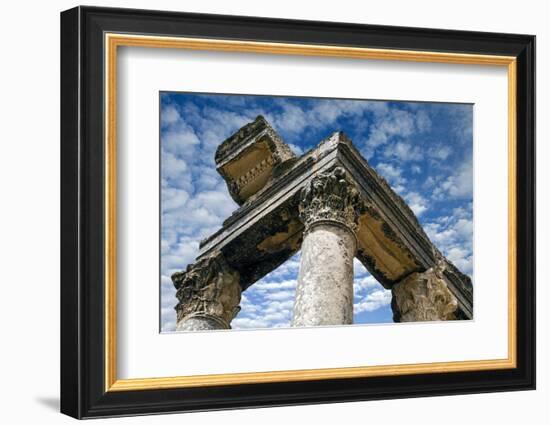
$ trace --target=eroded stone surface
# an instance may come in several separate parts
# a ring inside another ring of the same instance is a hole
[[[176,295],[179,302],[175,308],[177,313],[177,330],[222,329],[230,329],[230,323],[240,310],[241,287],[239,281],[239,274],[228,266],[221,253],[217,252],[209,256],[201,259],[195,263],[188,266],[185,272],[177,272],[172,275],[172,280],[177,290]]]
[[[176,331],[194,331],[217,330],[230,329],[228,323],[221,319],[216,316],[205,314],[196,313],[186,317],[182,320],[177,323]]]
[[[321,326],[351,324],[353,320],[353,260],[355,253],[355,238],[350,230],[334,223],[325,223],[313,226],[306,235],[303,242],[293,315],[292,326]]]
[[[358,256],[363,263],[380,282],[383,286],[390,287],[395,281],[399,281],[402,277],[420,269],[421,267],[415,260],[411,253],[398,238],[393,235],[385,220],[381,217],[373,212],[373,208],[369,208],[359,217],[359,228],[357,234],[359,249]]]
[[[240,205],[263,188],[272,177],[275,169],[286,161],[295,157],[288,145],[284,143],[276,132],[261,115],[252,122],[244,126],[222,143],[216,151],[215,160],[218,171],[226,181],[230,195]]]
[[[457,300],[448,287],[443,277],[443,273],[442,266],[438,266],[421,273],[414,273],[392,287],[392,309],[394,313],[394,321],[399,322],[432,321],[452,320],[456,319],[457,304]]]

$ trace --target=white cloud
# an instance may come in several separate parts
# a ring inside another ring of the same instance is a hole
[[[243,317],[236,317],[231,324],[232,329],[259,329],[271,327],[269,321],[261,317],[257,318]]]
[[[464,218],[469,219],[467,218],[471,218],[472,212],[472,204],[470,201],[470,203],[460,207],[454,208],[453,211],[452,215],[457,219]]]
[[[393,137],[406,137],[412,135],[416,128],[415,123],[414,115],[410,112],[394,108],[389,108],[384,116],[377,117],[366,144],[377,146],[385,144]]]
[[[451,261],[459,270],[466,274],[471,275],[473,267],[473,257],[470,252],[470,251],[458,246],[455,246],[448,249],[447,254],[447,259]]]
[[[452,215],[448,216],[440,217],[436,220],[424,224],[424,229],[431,240],[452,263],[462,272],[471,276],[473,269],[473,254],[472,250],[473,228],[471,205],[469,211],[463,207],[454,209]]]
[[[472,105],[466,104],[461,105],[457,104],[447,105],[448,113],[452,118],[451,133],[455,136],[458,143],[462,145],[472,144],[473,126],[473,109]]]
[[[161,263],[162,271],[169,275],[176,271],[185,269],[187,265],[192,263],[198,254],[199,248],[199,240],[185,240],[171,245],[169,253],[162,254]]]
[[[354,292],[356,297],[363,294],[366,291],[373,288],[380,288],[381,285],[373,276],[369,275],[361,278],[354,278]]]
[[[233,321],[231,326],[235,329],[265,328],[268,327],[286,327],[290,326],[295,295],[296,279],[291,279],[283,280],[279,282],[270,280],[272,277],[270,273],[263,279],[253,285],[242,294],[241,310],[237,316]]]
[[[307,114],[299,107],[287,101],[281,100],[278,105],[282,108],[282,112],[275,115],[274,118],[274,123],[275,127],[282,131],[297,134],[302,132],[307,126],[312,124],[310,120],[308,120]]]
[[[429,115],[426,111],[421,110],[416,113],[416,125],[419,132],[424,133],[430,131],[432,127],[432,123],[431,119]]]
[[[162,322],[161,328],[161,332],[174,332],[176,329],[176,324],[175,320],[170,320],[165,318],[165,316],[161,316],[164,318]]]
[[[460,236],[465,239],[467,238],[471,239],[473,232],[473,223],[471,219],[470,220],[462,218],[461,218],[456,222],[455,229]]]
[[[165,186],[180,187],[186,189],[191,189],[191,171],[184,159],[180,158],[162,148],[161,153],[161,171]]]
[[[261,292],[275,291],[280,290],[284,290],[294,288],[296,287],[296,279],[291,279],[283,280],[278,282],[276,281],[269,281],[272,274],[276,272],[276,270],[259,281],[259,282],[255,283],[253,287],[257,290]]]
[[[456,239],[456,230],[453,228],[446,228],[437,223],[428,223],[424,225],[424,229],[432,241],[433,242],[440,247],[442,247]]]
[[[367,270],[363,264],[356,258],[354,258],[353,263],[355,279],[356,278],[365,276],[369,274]]]
[[[379,163],[376,167],[376,171],[382,175],[392,186],[397,186],[402,185],[406,182],[402,175],[402,170],[396,166],[388,163]]]
[[[445,160],[452,154],[452,150],[450,146],[448,145],[439,145],[428,150],[428,155],[432,158],[439,160]]]
[[[386,158],[396,159],[402,161],[418,161],[423,159],[422,151],[418,146],[414,146],[408,143],[402,142],[398,142],[387,145],[382,154]]]
[[[390,290],[380,289],[372,292],[363,299],[354,305],[354,313],[371,312],[378,309],[390,305],[392,296]]]
[[[316,129],[334,125],[341,117],[354,118],[360,118],[360,123],[365,129],[368,122],[364,115],[365,111],[376,111],[380,110],[380,104],[384,105],[387,102],[360,102],[349,100],[318,100],[304,108],[284,99],[278,99],[275,103],[279,108],[262,114],[281,132],[298,135],[308,128]],[[339,129],[335,128],[332,130],[336,131]]]
[[[431,122],[429,116],[423,112],[421,113],[386,106],[385,109],[378,110],[375,116],[375,121],[371,129],[370,134],[366,142],[367,146],[376,147],[383,145],[396,138],[406,138],[417,132],[425,132],[431,128]]]
[[[168,105],[164,107],[163,108],[161,112],[162,125],[164,126],[168,126],[177,123],[181,118],[175,106],[172,105]]]
[[[215,190],[220,192],[227,193],[226,185],[221,179],[219,174],[214,167],[208,166],[194,167],[194,186],[195,192],[204,191],[210,191]]]
[[[279,301],[293,299],[295,295],[294,289],[290,291],[270,292],[265,295],[265,299],[272,301]]]
[[[457,199],[471,198],[473,189],[473,165],[471,159],[463,163],[458,168],[455,173],[450,176],[445,180],[434,190],[433,194],[436,199],[443,199],[446,197]]]
[[[290,311],[293,307],[294,303],[294,299],[286,299],[288,300],[280,301],[276,300],[268,303],[267,308],[263,311],[268,314],[266,315],[275,314],[279,314],[285,312],[290,312]]]
[[[291,143],[288,144],[292,151],[298,156],[303,154],[304,153],[303,149],[296,145]]]
[[[220,223],[226,218],[230,216],[233,211],[237,208],[237,206],[230,196],[224,183],[224,185],[216,190],[204,191],[197,194],[189,201],[189,209],[205,208],[211,214],[217,217]]]
[[[200,144],[199,138],[191,128],[183,124],[179,128],[163,133],[162,142],[163,149],[170,153],[178,155],[182,157],[191,157],[195,151],[194,151],[193,147]]]
[[[404,197],[412,211],[418,216],[422,215],[428,208],[428,200],[418,193],[416,192],[408,192]]]
[[[162,209],[163,213],[168,212],[174,210],[180,210],[186,203],[189,198],[188,194],[185,190],[181,189],[173,188],[164,188],[162,191],[163,202],[162,203]]]
[[[379,175],[385,178],[390,185],[392,189],[400,195],[405,196],[407,192],[407,179],[404,178],[402,169],[395,165],[388,163],[383,162],[378,164],[375,168]]]

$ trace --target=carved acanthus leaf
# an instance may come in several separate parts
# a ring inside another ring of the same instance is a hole
[[[300,218],[306,227],[306,231],[315,223],[321,221],[330,221],[339,223],[349,228],[354,232],[357,228],[358,220],[362,207],[359,193],[355,186],[347,179],[346,173],[340,166],[328,172],[322,173],[316,176],[302,189],[299,210]]]
[[[176,308],[178,322],[193,314],[211,315],[221,320],[228,325],[240,310],[241,288],[239,282],[239,273],[231,269],[227,264],[221,253],[217,252],[188,266],[185,272],[177,272],[172,275],[172,280],[177,290],[176,295],[179,301]]]
[[[394,313],[394,320],[401,322],[452,320],[456,319],[455,313],[458,306],[457,300],[451,292],[448,287],[443,276],[443,271],[439,265],[420,273],[413,273],[392,287],[392,309]]]

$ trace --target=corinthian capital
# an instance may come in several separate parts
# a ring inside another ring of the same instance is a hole
[[[456,319],[455,313],[458,306],[456,298],[449,289],[442,275],[441,270],[437,267],[433,267],[422,273],[413,273],[392,287],[392,309],[394,313],[394,321],[399,322],[428,321],[433,321],[452,320]]]
[[[358,191],[353,184],[348,181],[344,169],[338,167],[328,172],[322,173],[314,177],[302,190],[299,208],[300,218],[306,227],[306,231],[314,224],[320,222],[335,222],[345,226],[354,232],[357,227],[358,219],[360,212],[360,196]]]
[[[185,320],[199,317],[212,323],[212,327],[229,329],[231,320],[236,316],[240,309],[241,288],[239,282],[239,273],[230,268],[219,251],[209,256],[201,259],[195,263],[188,266],[185,272],[177,272],[172,275],[172,280],[177,290],[176,296],[180,302],[176,306],[178,329]]]

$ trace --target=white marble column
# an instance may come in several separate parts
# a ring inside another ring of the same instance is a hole
[[[225,261],[221,253],[215,253],[187,267],[186,272],[178,272],[171,276],[177,291],[176,295],[179,301],[176,307],[177,317],[176,331],[189,331],[223,329],[230,329],[231,320],[236,316],[240,309],[241,289],[239,282],[239,273],[231,269]]]
[[[449,320],[455,320],[458,303],[456,298],[449,289],[443,277],[441,267],[433,267],[424,272],[411,274],[392,287],[392,304],[394,322],[438,321]]]
[[[359,194],[353,185],[347,179],[343,169],[337,168],[329,172],[320,174],[312,179],[301,193],[300,217],[305,226],[304,237],[301,250],[301,260],[296,293],[292,326],[314,326],[352,324],[353,319],[353,261],[357,247],[357,243],[355,234],[359,212]]]

